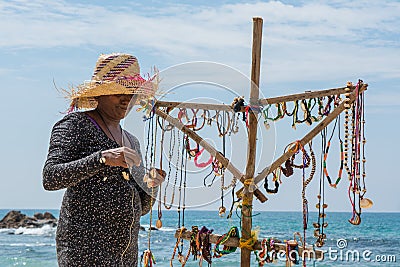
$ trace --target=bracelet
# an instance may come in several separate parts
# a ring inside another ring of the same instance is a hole
[[[210,157],[208,161],[207,162],[199,163],[198,160],[199,156],[202,154],[205,149],[203,147],[195,156],[194,160],[195,166],[200,167],[198,168],[203,168],[208,166],[209,165],[213,162],[213,158],[211,154]]]

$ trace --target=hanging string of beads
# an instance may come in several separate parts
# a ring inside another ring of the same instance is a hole
[[[157,125],[155,125],[154,115],[149,116],[149,124],[152,126],[148,128],[152,131],[148,134],[148,138],[151,134],[151,140],[149,137],[147,142],[146,151],[146,169],[147,171],[144,178],[145,183],[148,178],[154,178],[158,174],[154,173],[155,169],[156,152],[157,132]],[[141,261],[143,262],[143,266],[147,267],[151,267],[156,263],[155,258],[151,250],[151,241],[152,219],[152,211],[154,192],[154,188],[152,186],[151,191],[150,205],[149,220],[148,240],[147,249],[143,253],[141,257]],[[151,143],[150,153],[149,151],[149,143]],[[155,131],[153,126],[156,126]],[[148,160],[149,157],[150,163]]]
[[[163,162],[163,158],[164,140],[165,132],[164,127],[165,121],[163,118],[161,127],[161,133],[160,152],[160,170],[164,173],[162,164]],[[160,185],[158,200],[158,219],[156,222],[156,226],[158,229],[162,228],[162,209],[161,205],[162,193],[162,189],[161,191],[162,186]]]
[[[264,125],[268,131],[270,127],[269,121],[275,122],[284,118],[285,116],[292,117],[292,128],[295,129],[297,124],[305,123],[310,126],[314,122],[318,122],[325,116],[329,115],[330,111],[331,111],[332,103],[336,106],[339,104],[340,96],[329,96],[327,97],[311,98],[307,101],[306,99],[298,100],[293,101],[293,109],[290,113],[287,108],[287,103],[285,102],[267,105],[262,108],[262,114],[264,118]],[[273,105],[276,107],[276,116],[271,116],[272,110]],[[303,112],[303,119],[299,119],[299,112],[300,108]],[[313,115],[313,110],[318,106],[318,115]],[[324,104],[324,100],[327,99],[325,106]]]
[[[175,127],[174,127],[171,132],[168,156],[168,170],[167,181],[166,185],[164,189],[164,199],[163,197],[164,206],[167,210],[171,209],[172,206],[174,202],[175,191],[177,182],[177,170],[175,170],[175,177],[172,192],[170,203],[171,204],[167,204],[167,190],[168,186],[170,183],[170,179],[172,168],[171,164],[172,164],[173,153],[174,153],[176,141],[176,132]],[[179,131],[178,133],[178,156],[177,156],[179,159],[179,143],[180,145],[179,136]]]
[[[216,122],[219,135],[219,137],[223,137],[228,133],[230,129],[231,119],[228,111],[222,111],[222,113],[221,115],[219,111],[216,111]],[[221,122],[221,118],[219,117],[222,117],[222,124]]]
[[[348,162],[348,155],[349,141],[351,140],[349,136],[349,123],[350,119],[348,118],[352,115],[350,113],[351,109],[350,109],[352,105],[350,103],[350,93],[351,89],[349,89],[353,86],[351,82],[347,82],[347,86],[345,89],[345,97],[344,102],[345,112],[344,133],[345,140],[344,143],[344,167],[346,171],[349,181],[351,178],[351,171]]]
[[[190,140],[188,136],[186,134],[185,139],[185,146],[184,146],[189,157],[190,160],[192,156],[193,157],[197,157],[196,156],[199,152],[200,151],[200,147],[198,143],[196,144],[195,148],[192,148],[190,145]]]
[[[204,260],[208,263],[208,266],[211,266],[212,262],[211,246],[210,239],[210,235],[213,231],[213,229],[208,229],[207,227],[203,226],[197,235],[197,239],[196,244],[197,242],[197,250],[202,252],[201,253],[199,265],[202,266],[203,259]]]
[[[198,226],[192,226],[192,228],[190,240],[190,251],[193,256],[193,260],[197,260],[200,256],[200,251],[199,251],[196,243],[197,239],[197,235],[199,230],[198,231]]]
[[[218,210],[218,213],[220,217],[222,217],[224,216],[226,211],[226,207],[224,205],[224,189],[225,168],[221,165],[222,167],[220,171],[221,189],[221,193],[220,197],[221,201],[221,205]],[[223,155],[225,155],[225,134],[223,137]]]
[[[203,148],[201,148],[197,153],[194,158],[194,163],[196,167],[203,168],[208,166],[213,162],[213,158],[211,154],[210,155],[209,160],[205,162],[199,162],[199,158],[201,157],[204,152],[205,149]]]
[[[318,202],[315,207],[318,209],[318,217],[317,222],[313,222],[314,230],[314,236],[316,239],[315,245],[318,247],[322,247],[325,243],[326,235],[323,230],[328,226],[328,223],[324,221],[326,217],[325,210],[328,206],[325,202],[325,174],[323,170],[323,156],[326,149],[326,138],[327,130],[325,127],[321,132],[321,151],[322,149],[321,158],[320,172],[319,183],[319,192],[317,196]]]
[[[365,122],[364,117],[364,93],[359,91],[363,85],[363,81],[359,80],[355,89],[356,98],[352,106],[353,113],[352,120],[352,139],[351,137],[352,147],[351,169],[350,182],[348,192],[349,197],[352,207],[352,216],[349,222],[354,225],[359,225],[361,222],[361,216],[362,206],[368,208],[372,206],[372,201],[363,197],[366,191],[365,184],[365,147],[366,139],[365,141],[364,126]],[[363,174],[363,178],[361,181],[361,172]],[[363,160],[361,160],[361,154],[363,154]]]
[[[211,117],[211,111],[203,109],[202,115],[198,119],[199,109],[195,109],[191,108],[189,109],[183,108],[179,108],[177,116],[178,119],[184,126],[193,131],[201,131],[207,122],[207,125],[212,126],[213,121],[216,125],[220,137],[227,134],[229,135],[237,133],[239,128],[238,125],[238,117],[235,112],[228,111],[214,110],[215,114]],[[223,125],[220,121],[224,118],[225,123]],[[169,129],[172,125],[168,125]]]
[[[307,168],[310,166],[310,157],[302,146],[299,141],[294,141],[296,142],[291,143],[285,147],[284,152],[285,153],[287,149],[288,149],[293,152],[293,154],[290,158],[285,161],[285,167],[279,166],[281,167],[279,167],[281,171],[286,177],[290,177],[294,172],[294,168],[302,169]],[[298,165],[294,163],[296,155],[301,151],[302,152],[305,159],[304,163]]]
[[[340,136],[340,115],[336,118],[335,122],[331,135],[327,143],[326,150],[324,151],[323,166],[323,170],[330,186],[334,188],[336,188],[338,183],[340,182],[343,170],[344,160],[343,142]],[[341,161],[337,179],[336,179],[335,183],[332,183],[332,181],[329,175],[327,168],[327,160],[331,143],[331,141],[334,135],[336,127],[338,127],[338,137],[340,144],[340,159]]]
[[[186,230],[187,229],[183,227],[179,229],[178,228],[179,234],[177,236],[176,242],[174,247],[172,255],[170,261],[170,267],[174,266],[173,265],[173,261],[175,257],[176,253],[177,250],[180,244],[182,239],[182,235]],[[181,261],[183,256],[180,259],[178,253],[178,260]]]
[[[185,136],[183,136],[182,141],[181,156],[179,169],[180,171],[180,180],[178,189],[179,195],[177,211],[178,215],[178,229],[187,228],[185,228],[184,223],[185,202],[186,188],[186,171],[187,157],[188,153],[185,153]],[[183,238],[181,238],[179,242],[180,242],[180,246],[178,246],[178,259],[181,264],[185,264],[185,258],[183,255]],[[178,164],[177,167],[178,169]]]
[[[229,133],[229,137],[232,133],[235,134],[239,131],[239,127],[238,125],[239,121],[239,117],[238,113],[232,112],[232,116],[231,127]]]
[[[305,175],[305,165],[307,161],[306,159],[306,155],[307,154],[303,153],[303,162],[304,166],[303,168],[302,191],[303,221],[303,247],[306,243],[306,231],[308,227],[308,201],[306,197],[306,189],[309,184],[312,180],[314,176],[316,169],[316,161],[314,152],[312,148],[312,141],[310,141],[309,146],[312,167],[308,178],[306,180]],[[306,262],[304,259],[303,261],[303,266],[305,267],[306,266]]]
[[[180,180],[178,190],[179,191],[178,198],[178,204],[177,208],[178,218],[178,228],[177,226],[179,232],[170,262],[170,266],[173,266],[173,261],[175,257],[177,251],[178,251],[177,255],[179,263],[183,266],[185,266],[187,260],[190,254],[190,247],[186,257],[183,254],[183,242],[182,233],[187,230],[184,225],[185,223],[186,195],[186,189],[187,171],[186,167],[187,165],[188,153],[185,153],[186,148],[185,147],[185,135],[182,136],[182,146],[180,146],[180,138],[178,132],[178,157],[176,167],[176,180],[178,176],[178,172],[180,172]]]
[[[361,95],[362,107],[362,130],[361,128],[362,136],[362,181],[363,185],[360,203],[361,208],[368,208],[372,207],[373,203],[371,199],[365,198],[365,195],[367,191],[366,186],[365,180],[366,176],[366,165],[365,146],[366,142],[365,133],[365,112],[364,99],[365,95],[363,94]]]
[[[278,193],[279,187],[281,182],[280,177],[281,171],[280,167],[272,172],[273,176],[272,182],[273,180],[275,188],[273,189],[269,189],[268,186],[268,175],[264,180],[264,187],[267,193],[270,194],[274,194]]]
[[[215,258],[219,258],[225,255],[232,253],[236,251],[237,247],[232,247],[224,245],[222,250],[220,250],[219,246],[224,244],[229,238],[233,237],[240,238],[240,236],[238,228],[236,226],[232,226],[229,231],[221,236],[217,241],[214,248],[214,256]]]

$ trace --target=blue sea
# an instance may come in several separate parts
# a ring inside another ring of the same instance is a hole
[[[327,241],[323,248],[331,253],[326,252],[324,261],[307,261],[307,266],[353,266],[357,264],[361,266],[400,266],[400,213],[362,213],[362,224],[358,226],[351,225],[347,220],[351,217],[351,213],[328,213],[326,221],[330,224],[326,227]],[[36,266],[40,267],[57,266],[55,242],[55,228],[45,227],[38,229],[0,229],[0,266]],[[302,212],[262,212],[253,217],[253,225],[259,227],[260,231],[259,238],[274,237],[281,240],[293,239],[293,232],[302,232]],[[157,266],[168,266],[176,240],[174,236],[178,221],[177,211],[163,211],[163,229],[151,232],[152,251],[156,258]],[[222,234],[228,231],[231,226],[239,226],[240,219],[234,214],[231,219],[220,218],[216,211],[185,211],[185,226],[190,229],[192,225],[203,226],[214,229],[214,233]],[[213,260],[213,266],[240,266],[240,252],[239,248],[236,252]],[[307,234],[307,243],[314,242],[312,222],[316,221],[317,213],[309,213],[309,220],[310,224]],[[139,254],[146,249],[148,235],[146,231],[141,231],[139,241]],[[43,212],[48,211],[58,216],[58,210],[20,210],[31,217],[36,212]],[[142,226],[149,227],[149,216],[143,216],[141,222]],[[285,266],[285,262],[281,260],[264,266]],[[198,266],[198,262],[190,259],[186,266]],[[252,253],[251,266],[258,266],[254,256]],[[338,241],[345,242],[346,247],[338,249]],[[10,210],[0,210],[0,220],[6,213]],[[188,241],[184,242],[184,255],[188,248]],[[174,266],[180,266],[179,262],[175,260]],[[355,250],[360,255],[357,259]]]

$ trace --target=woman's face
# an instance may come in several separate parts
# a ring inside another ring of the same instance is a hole
[[[97,108],[99,109],[110,118],[118,120],[120,120],[124,118],[132,108],[132,104],[134,104],[134,100],[130,106],[130,102],[133,96],[134,95],[127,95],[123,94],[121,95],[107,95],[98,97],[98,104]]]

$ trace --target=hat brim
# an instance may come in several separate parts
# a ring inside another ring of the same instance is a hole
[[[120,95],[118,94],[137,95],[136,100],[134,104],[139,104],[141,100],[150,98],[154,96],[157,89],[157,83],[152,80],[148,80],[143,82],[133,81],[135,82],[113,81],[102,83],[91,81],[80,85],[76,88],[75,92],[73,91],[70,97],[71,99],[71,107],[78,109],[91,109],[97,107],[97,102],[96,97],[107,95]]]

